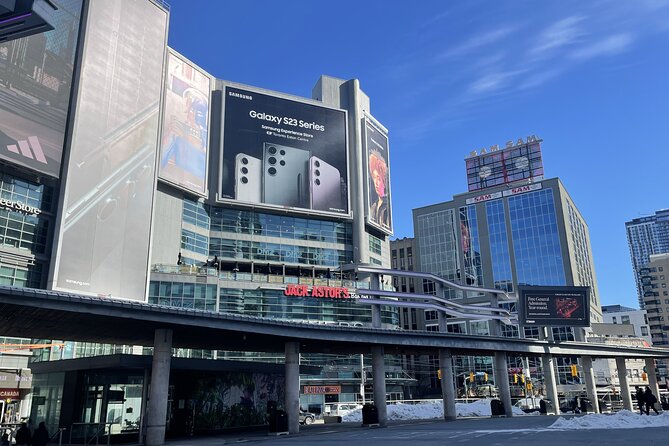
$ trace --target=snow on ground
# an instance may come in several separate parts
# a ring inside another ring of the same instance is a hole
[[[402,420],[443,418],[443,401],[432,401],[418,404],[391,404],[387,406],[388,420]],[[456,403],[456,412],[458,417],[491,417],[490,399],[482,399],[469,403]],[[362,422],[362,409],[356,409],[347,413],[342,416],[342,422]],[[513,415],[528,415],[518,408],[513,406]]]
[[[594,429],[624,429],[637,428],[660,427],[665,427],[669,426],[669,412],[663,412],[658,415],[642,415],[627,410],[623,410],[612,415],[598,414],[591,414],[583,416],[570,418],[561,418],[555,421],[549,428],[559,430]]]
[[[613,429],[649,428],[654,427],[669,427],[669,411],[663,412],[658,415],[643,415],[625,410],[612,414],[590,414],[582,416],[559,417],[547,430]],[[388,420],[438,419],[443,417],[443,406],[441,401],[427,401],[419,404],[391,404],[387,406]],[[469,403],[456,403],[457,417],[491,417],[490,399],[482,399]],[[362,422],[362,409],[355,409],[342,416],[342,422]],[[537,413],[527,414],[517,407],[513,407],[513,415],[537,415]]]

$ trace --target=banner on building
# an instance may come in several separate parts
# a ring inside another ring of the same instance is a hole
[[[554,287],[534,286],[518,286],[519,295],[518,308],[520,325],[529,326],[551,326],[586,327],[590,325],[590,287],[558,286]]]

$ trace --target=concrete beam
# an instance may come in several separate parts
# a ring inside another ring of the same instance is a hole
[[[646,373],[648,378],[649,386],[654,395],[659,399],[659,389],[656,372],[655,360],[651,358],[646,358],[645,362],[646,368]]]
[[[377,409],[380,426],[385,427],[387,422],[386,384],[384,354],[384,348],[381,346],[375,346],[371,348],[372,352],[373,384],[374,404]]]
[[[559,402],[556,384],[556,378],[554,364],[554,359],[552,355],[547,354],[542,356],[542,369],[544,377],[544,385],[546,392],[546,396],[553,404],[552,414],[559,414]]]
[[[494,358],[494,363],[495,383],[498,388],[500,398],[504,406],[506,417],[513,417],[512,404],[508,374],[508,366],[506,352],[500,351],[495,353]]]
[[[295,434],[299,433],[299,343],[295,342],[287,342],[285,345],[285,406],[288,422],[288,430],[290,434]]]
[[[444,420],[449,421],[455,420],[457,415],[456,410],[456,395],[451,351],[447,349],[439,349],[439,365],[441,372],[441,385],[443,402]]]
[[[149,398],[147,410],[146,437],[145,442],[146,446],[159,446],[164,444],[165,437],[168,395],[171,359],[172,339],[173,334],[171,329],[157,329],[154,336],[153,357]]]
[[[593,362],[591,356],[582,356],[581,361],[582,369],[586,386],[586,390],[588,398],[591,402],[595,413],[600,413],[599,401],[596,390],[596,384],[594,372],[593,367]]]
[[[625,359],[624,357],[616,357],[616,364],[620,386],[620,391],[623,402],[623,408],[632,411],[632,401],[628,379],[627,374]]]

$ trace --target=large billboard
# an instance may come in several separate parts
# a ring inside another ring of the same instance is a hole
[[[368,223],[388,234],[392,234],[392,218],[391,205],[390,182],[389,151],[387,131],[371,117],[365,117],[364,122],[365,133],[364,137],[365,147],[366,189],[366,214]]]
[[[219,196],[224,200],[276,208],[285,208],[348,216],[349,212],[346,111],[340,110],[228,86],[225,89],[223,150]]]
[[[141,300],[145,299],[148,276],[149,246],[153,200],[155,189],[155,169],[159,137],[159,113],[163,86],[168,12],[149,1],[117,0],[89,2],[79,85],[74,106],[74,120],[64,183],[63,212],[59,225],[58,242],[53,274],[54,288],[64,290]]]
[[[481,149],[479,153],[473,151],[465,161],[467,171],[468,191],[475,191],[524,180],[537,181],[543,179],[544,174],[541,151],[541,140],[535,136],[529,136],[525,141],[521,138],[514,142],[509,140],[503,149],[493,145],[489,150]]]
[[[82,0],[62,0],[58,2],[59,8],[53,12],[53,30],[0,44],[0,159],[54,177],[59,177],[60,173],[66,123],[70,99],[74,61],[77,45],[82,5]]]
[[[590,287],[558,286],[553,287],[539,286],[518,286],[519,297],[518,308],[520,325],[531,326],[552,326],[585,327],[590,326],[590,308],[589,303]]]
[[[201,195],[205,194],[209,138],[209,111],[211,84],[211,78],[206,74],[171,51],[168,56],[168,64],[159,169],[159,178]]]

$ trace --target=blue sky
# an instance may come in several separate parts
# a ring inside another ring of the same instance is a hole
[[[535,134],[542,138],[546,177],[560,177],[589,225],[602,304],[638,305],[623,222],[669,206],[667,175],[669,168],[669,0],[514,1],[348,1],[171,0],[170,46],[219,78],[307,97],[321,73],[345,79],[357,78],[371,99],[371,111],[390,131],[392,196],[395,237],[413,236],[411,209],[451,199],[453,195],[467,191],[463,158],[472,150]]]

